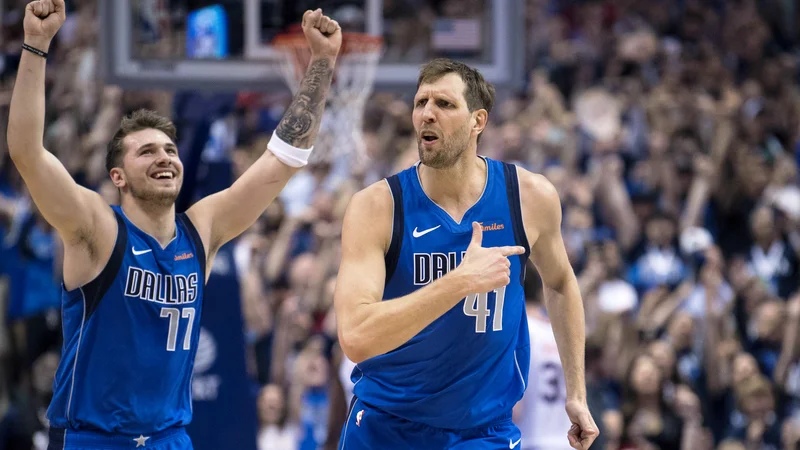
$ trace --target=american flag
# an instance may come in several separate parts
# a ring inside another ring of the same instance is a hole
[[[435,49],[442,50],[479,50],[481,47],[481,23],[479,18],[473,19],[438,19],[434,26],[432,40],[432,44]]]

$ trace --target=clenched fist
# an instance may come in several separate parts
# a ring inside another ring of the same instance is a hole
[[[39,0],[30,2],[26,7],[23,26],[25,43],[43,51],[47,50],[52,39],[63,24],[66,17],[65,4],[64,0]]]
[[[307,41],[311,49],[312,57],[317,56],[336,58],[340,49],[342,42],[342,35],[341,28],[336,21],[322,14],[321,8],[313,11],[309,10],[304,13],[302,23],[302,28]]]

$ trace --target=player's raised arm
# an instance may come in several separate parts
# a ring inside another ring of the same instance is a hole
[[[99,195],[78,185],[57,158],[43,147],[45,112],[45,68],[47,52],[51,41],[65,20],[65,0],[43,0],[31,2],[26,6],[24,20],[24,45],[11,100],[7,136],[10,156],[21,175],[34,201],[44,217],[67,240],[82,230],[88,230],[97,216],[105,208],[113,225],[113,216]]]
[[[598,429],[587,407],[584,358],[585,352],[585,321],[583,304],[576,277],[569,261],[561,234],[561,204],[554,186],[542,176],[518,169],[523,218],[528,236],[535,236],[535,241],[531,243],[531,259],[542,277],[546,307],[550,318],[565,376],[567,395],[566,410],[573,424],[569,434],[569,442],[572,447],[581,450],[588,449],[598,434]]]
[[[332,80],[335,62],[341,45],[341,30],[337,22],[322,14],[321,9],[304,13],[302,28],[312,52],[310,63],[299,89],[278,126],[268,146],[268,150],[229,188],[198,202],[188,213],[209,248],[208,255],[212,256],[218,248],[251,226],[280,192],[292,176],[307,163],[315,140],[318,133],[328,91]]]
[[[473,237],[463,261],[457,268],[428,285],[400,298],[382,301],[386,274],[384,257],[389,246],[393,219],[392,198],[387,183],[379,182],[356,194],[348,205],[343,222],[342,241],[342,258],[338,274],[334,299],[339,341],[345,355],[356,363],[390,351],[402,345],[472,292],[489,292],[509,283],[510,269],[509,256],[524,253],[524,248],[516,246],[487,248],[481,247],[482,229],[477,223],[473,223]]]

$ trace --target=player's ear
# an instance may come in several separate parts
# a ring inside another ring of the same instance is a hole
[[[112,183],[119,189],[123,188],[126,184],[125,176],[123,170],[116,167],[111,169],[110,173],[109,173]]]
[[[473,112],[473,131],[478,135],[484,130],[487,124],[488,120],[488,112],[484,109],[479,109]]]

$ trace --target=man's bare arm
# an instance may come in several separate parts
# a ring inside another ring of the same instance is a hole
[[[386,273],[384,259],[388,245],[393,215],[391,193],[385,182],[379,182],[354,195],[343,218],[342,257],[337,279],[334,300],[340,346],[347,357],[357,363],[375,356],[389,352],[405,343],[469,294],[468,285],[453,272],[406,296],[388,301],[382,301]]]
[[[45,118],[45,59],[28,51],[22,51],[21,58],[11,100],[7,135],[9,154],[26,185],[34,201],[44,217],[69,242],[79,231],[91,229],[99,211],[110,210],[99,195],[78,185],[57,158],[42,147]],[[43,6],[61,8],[52,12],[43,20],[28,6],[25,13],[26,44],[47,52],[52,37],[32,35],[33,26],[48,21],[56,27],[63,23],[65,14],[63,0]]]
[[[218,248],[240,234],[252,225],[286,185],[289,180],[301,167],[287,164],[277,157],[274,151],[279,149],[280,142],[273,140],[268,146],[271,151],[266,151],[231,187],[197,202],[188,212],[208,248],[209,258],[213,257]],[[326,99],[332,80],[339,44],[328,42],[336,39],[341,40],[341,31],[337,23],[322,15],[321,11],[305,14],[303,28],[313,52],[315,41],[318,46],[327,43],[331,45],[326,51],[313,54],[307,71],[298,91],[274,133],[284,143],[299,149],[309,149],[315,140],[319,130]]]
[[[585,380],[585,320],[583,304],[577,280],[569,261],[561,233],[562,210],[560,200],[554,186],[542,176],[518,168],[522,213],[531,249],[530,258],[538,270],[543,282],[545,303],[551,322],[564,372],[567,393],[566,412],[573,424],[568,433],[568,441],[574,449],[587,450],[598,435],[598,428],[588,408]]]
[[[577,280],[568,259],[561,235],[561,205],[555,188],[543,177],[519,170],[522,211],[531,244],[531,258],[543,280],[546,307],[551,320],[564,370],[568,398],[586,401],[584,360],[585,344],[585,323],[584,310]]]
[[[481,248],[482,230],[478,224],[473,222],[473,238],[460,265],[443,277],[403,297],[382,301],[385,276],[384,255],[390,243],[389,238],[393,218],[391,193],[385,182],[379,182],[356,194],[349,204],[343,221],[342,258],[337,280],[334,301],[340,345],[348,358],[357,363],[392,350],[405,343],[473,292],[488,292],[509,283],[510,269],[509,256],[523,254],[524,248],[516,247]]]

